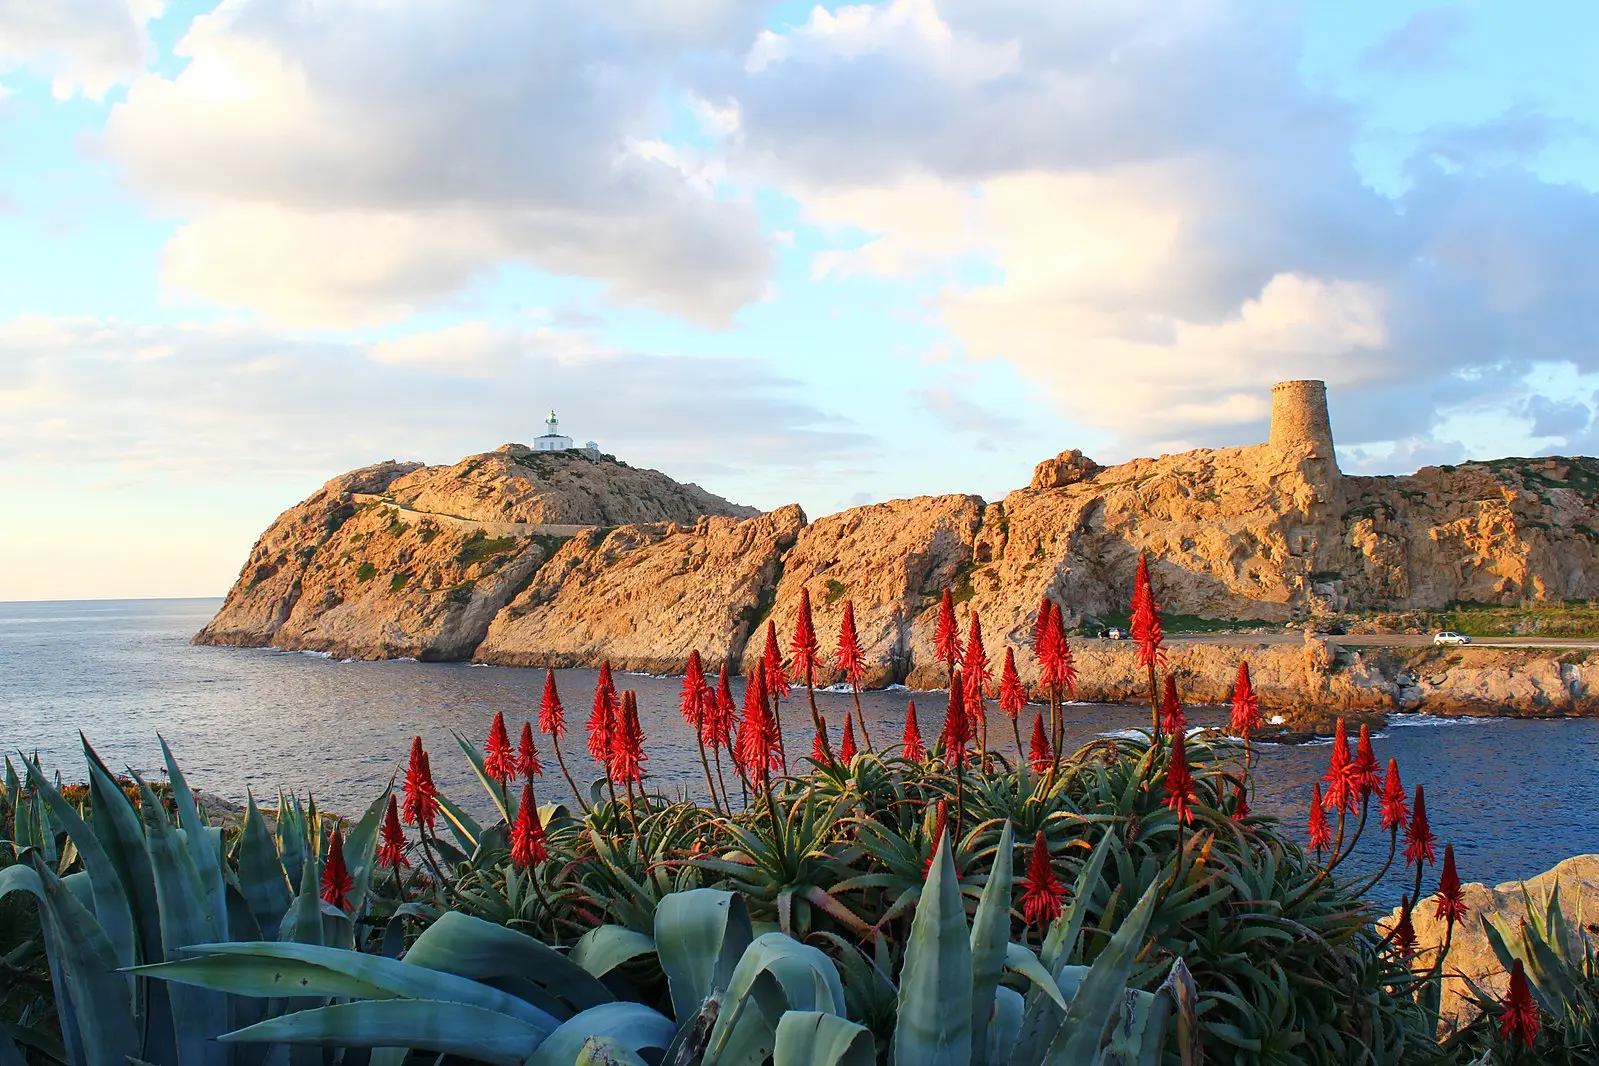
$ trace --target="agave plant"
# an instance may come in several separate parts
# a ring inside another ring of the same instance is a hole
[[[135,806],[85,739],[83,745],[89,773],[89,815],[67,800],[36,763],[23,759],[28,781],[7,784],[18,812],[12,864],[0,869],[0,899],[16,895],[33,898],[53,992],[57,1036],[30,1026],[0,1033],[0,1054],[19,1043],[72,1066],[126,1062],[227,1064],[254,1061],[214,1042],[220,1034],[259,1018],[260,1005],[207,991],[172,1000],[165,983],[147,979],[138,967],[179,958],[186,943],[275,938],[356,946],[356,919],[367,893],[383,796],[351,830],[347,852],[352,879],[350,911],[322,904],[320,820],[314,812],[281,807],[276,841],[252,799],[230,855],[221,829],[204,824],[181,770],[162,741],[176,821],[168,813],[149,784],[134,774],[140,803]]]

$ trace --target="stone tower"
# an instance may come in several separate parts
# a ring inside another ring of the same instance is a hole
[[[1327,406],[1325,382],[1317,380],[1283,381],[1273,385],[1269,443],[1276,448],[1312,445],[1311,457],[1331,461],[1333,472],[1337,470],[1333,438]]]

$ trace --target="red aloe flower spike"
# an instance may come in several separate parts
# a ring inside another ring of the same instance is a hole
[[[970,739],[969,732],[970,724],[965,704],[963,680],[962,675],[958,672],[951,675],[948,705],[941,740],[944,746],[946,760],[952,765],[964,761],[966,748]]]
[[[1165,732],[1171,735],[1186,731],[1186,719],[1178,698],[1175,677],[1168,673],[1165,677],[1164,691],[1162,705],[1162,727]]]
[[[517,775],[528,781],[544,773],[534,742],[531,723],[524,722],[519,742],[519,748],[514,770]]]
[[[690,652],[684,674],[680,702],[680,710],[686,723],[703,733],[705,710],[703,696],[706,687],[702,661],[697,649]]]
[[[1253,690],[1248,661],[1242,661],[1239,665],[1231,702],[1232,712],[1228,728],[1232,734],[1246,738],[1263,724],[1259,701]]]
[[[1034,652],[1039,665],[1039,684],[1051,691],[1060,686],[1062,679],[1062,652],[1063,630],[1057,623],[1060,609],[1046,597],[1041,603],[1035,626]]]
[[[827,726],[825,717],[819,714],[820,730],[814,733],[811,758],[816,764],[824,766],[828,764],[826,755],[827,745],[825,737]]]
[[[1540,1029],[1540,1015],[1526,978],[1522,960],[1517,958],[1513,960],[1507,996],[1501,1001],[1504,1010],[1500,1024],[1501,1037],[1506,1040],[1518,1042],[1525,1048],[1531,1048]]]
[[[547,669],[540,709],[539,724],[539,731],[558,740],[566,734],[566,728],[564,708],[559,696],[553,669]]]
[[[846,713],[843,735],[839,752],[841,761],[847,766],[856,755],[858,751],[853,729],[853,718]]]
[[[404,819],[407,824],[419,825],[429,830],[433,829],[438,809],[437,792],[431,777],[429,759],[419,736],[413,738],[408,767],[403,786],[404,798]]]
[[[1234,822],[1241,822],[1250,815],[1250,810],[1247,800],[1246,788],[1241,780],[1236,787],[1234,799],[1234,808],[1231,817]]]
[[[764,689],[767,696],[774,699],[786,699],[790,694],[789,678],[785,671],[779,647],[778,637],[774,621],[769,619],[767,624],[766,639],[762,662]]]
[[[345,860],[341,830],[336,825],[331,838],[327,860],[321,879],[321,897],[324,901],[341,910],[350,910],[349,894],[355,885]]]
[[[1004,664],[1002,669],[999,702],[1001,710],[1014,721],[1026,705],[1026,699],[1015,664],[1013,648],[1007,646]]]
[[[1313,787],[1313,792],[1309,824],[1309,842],[1312,850],[1316,852],[1318,859],[1323,852],[1329,850],[1332,842],[1332,837],[1321,795],[1320,783],[1315,783]]]
[[[1430,829],[1426,813],[1424,791],[1423,786],[1417,785],[1411,818],[1406,830],[1405,863],[1409,866],[1423,861],[1430,864],[1436,862],[1435,850],[1436,838]]]
[[[644,737],[638,713],[636,695],[631,689],[622,693],[621,710],[612,734],[612,752],[608,763],[612,781],[617,784],[640,783],[642,779],[642,765],[648,759],[643,749]]]
[[[924,861],[924,877],[929,873],[933,859],[936,855],[939,845],[946,835],[948,807],[946,801],[941,799],[937,802],[935,824],[931,837],[928,857]],[[951,839],[951,852],[953,858],[954,842]]]
[[[1049,769],[1053,761],[1052,750],[1041,711],[1035,718],[1035,723],[1030,742],[1028,758],[1034,772],[1043,773]]]
[[[1180,821],[1185,824],[1193,824],[1191,805],[1196,799],[1195,784],[1187,763],[1185,733],[1176,731],[1172,736],[1171,758],[1166,773],[1164,787],[1167,794],[1165,805],[1177,813]]]
[[[397,873],[400,867],[410,865],[404,853],[407,843],[399,818],[397,797],[390,793],[381,829],[381,841],[377,856],[377,865],[393,867]]]
[[[1401,900],[1400,917],[1393,930],[1392,942],[1403,958],[1407,959],[1414,954],[1417,936],[1412,921],[1412,906],[1407,893],[1402,895]]]
[[[1357,806],[1356,790],[1354,786],[1354,764],[1350,754],[1345,719],[1341,718],[1337,722],[1329,768],[1322,781],[1326,784],[1325,806],[1329,811],[1341,809],[1352,812]]]
[[[808,589],[802,586],[795,630],[791,645],[791,654],[795,680],[801,680],[813,685],[818,664],[818,642],[815,632],[811,604]]]
[[[969,683],[975,682],[980,691],[992,678],[993,674],[986,652],[982,635],[979,611],[973,610],[970,614],[968,633],[963,658],[963,669]]]
[[[1457,873],[1452,843],[1445,846],[1444,860],[1438,888],[1435,917],[1444,919],[1450,924],[1463,920],[1467,912],[1461,884]]]
[[[852,600],[845,600],[835,661],[838,669],[844,673],[848,681],[859,689],[864,679],[864,655],[860,645],[855,620]]]
[[[764,684],[764,670],[755,670],[750,674],[745,687],[744,715],[735,746],[735,757],[746,772],[757,776],[781,764],[778,746],[776,725],[767,702]]]
[[[1024,918],[1029,924],[1042,929],[1061,916],[1066,889],[1052,869],[1047,841],[1043,832],[1039,831],[1036,836],[1027,876],[1024,880],[1020,906]]]
[[[919,763],[926,761],[926,750],[920,731],[914,701],[908,701],[905,725],[902,740],[902,754],[905,759]]]
[[[1136,575],[1130,626],[1133,638],[1137,643],[1139,651],[1139,665],[1143,667],[1163,665],[1165,657],[1163,645],[1163,631],[1158,605],[1154,597],[1149,575],[1146,556],[1141,552]]]
[[[728,666],[724,661],[720,667],[714,694],[708,698],[707,713],[708,730],[707,743],[712,747],[732,751],[737,720],[737,708],[730,691]]]
[[[510,741],[502,712],[496,712],[485,745],[484,771],[486,776],[503,783],[511,778],[515,772],[515,762]]]
[[[531,786],[524,786],[514,824],[511,833],[511,857],[514,864],[525,871],[548,858],[544,833],[533,798]]]
[[[1377,769],[1377,760],[1371,744],[1370,730],[1368,724],[1362,724],[1359,741],[1352,767],[1352,779],[1357,793],[1362,804],[1368,802],[1371,796],[1381,786],[1381,779]]]
[[[1056,608],[1047,595],[1041,598],[1040,605],[1036,614],[1033,637],[1033,646],[1035,658],[1042,664],[1048,654],[1048,648],[1055,632],[1050,620],[1052,613]]]
[[[1407,798],[1402,785],[1396,759],[1390,757],[1388,764],[1380,807],[1381,825],[1384,830],[1392,832],[1405,824],[1408,818],[1408,809]]]
[[[1064,627],[1063,613],[1057,604],[1051,611],[1050,623],[1053,633],[1051,640],[1051,672],[1050,683],[1074,695],[1076,674],[1073,657]]]
[[[607,659],[602,664],[596,684],[590,716],[587,725],[587,745],[591,757],[603,766],[607,766],[614,744],[612,736],[615,729],[617,708],[609,663]]]
[[[935,651],[939,661],[946,665],[947,671],[952,671],[963,655],[963,648],[958,634],[950,589],[946,587],[942,594],[935,638]]]

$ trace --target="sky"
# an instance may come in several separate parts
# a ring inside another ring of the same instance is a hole
[[[971,491],[991,500],[1027,483],[1037,461],[1076,446],[1100,462],[1264,440],[1272,381],[1324,378],[1344,471],[1393,474],[1467,458],[1599,451],[1599,65],[1599,6],[1585,0],[1271,0],[904,0],[824,5],[746,0],[0,0],[0,600],[222,595],[271,519],[339,472],[389,458],[442,463],[538,435],[552,406],[571,437],[763,509],[798,501],[809,516],[907,495]]]

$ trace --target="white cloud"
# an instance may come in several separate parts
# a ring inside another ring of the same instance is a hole
[[[110,88],[138,72],[144,65],[149,49],[144,26],[163,12],[162,0],[0,0],[0,70],[23,67],[52,79],[52,93],[60,100],[79,94],[99,100]],[[0,100],[7,94],[0,86]]]
[[[880,5],[816,11],[802,27],[762,35],[743,60],[702,76],[696,92],[739,113],[730,167],[793,192],[814,224],[840,236],[839,247],[812,260],[816,275],[861,272],[942,285],[933,313],[972,356],[1006,359],[1049,388],[1069,416],[1119,436],[1118,451],[1237,441],[1264,427],[1267,384],[1290,376],[1328,379],[1341,437],[1353,443],[1425,436],[1443,409],[1523,381],[1532,367],[1564,361],[1599,364],[1599,197],[1504,164],[1573,131],[1524,108],[1484,129],[1444,128],[1409,165],[1410,189],[1397,201],[1370,189],[1351,161],[1357,119],[1348,106],[1300,78],[1301,28],[1294,8],[1228,1],[1106,0],[1044,5],[1025,0],[894,0]],[[1417,47],[1455,34],[1445,18],[1410,33]]]
[[[303,5],[286,0],[233,0],[196,19],[175,51],[189,63],[173,77],[147,73],[110,115],[104,143],[140,189],[187,218],[166,254],[166,282],[224,305],[257,308],[282,323],[347,325],[394,319],[509,262],[602,280],[614,298],[717,325],[764,292],[772,254],[751,204],[720,196],[700,166],[675,156],[637,150],[659,132],[662,87],[688,51],[725,50],[747,40],[765,5],[734,0],[679,0],[599,6],[576,0],[532,4],[464,3]]]

